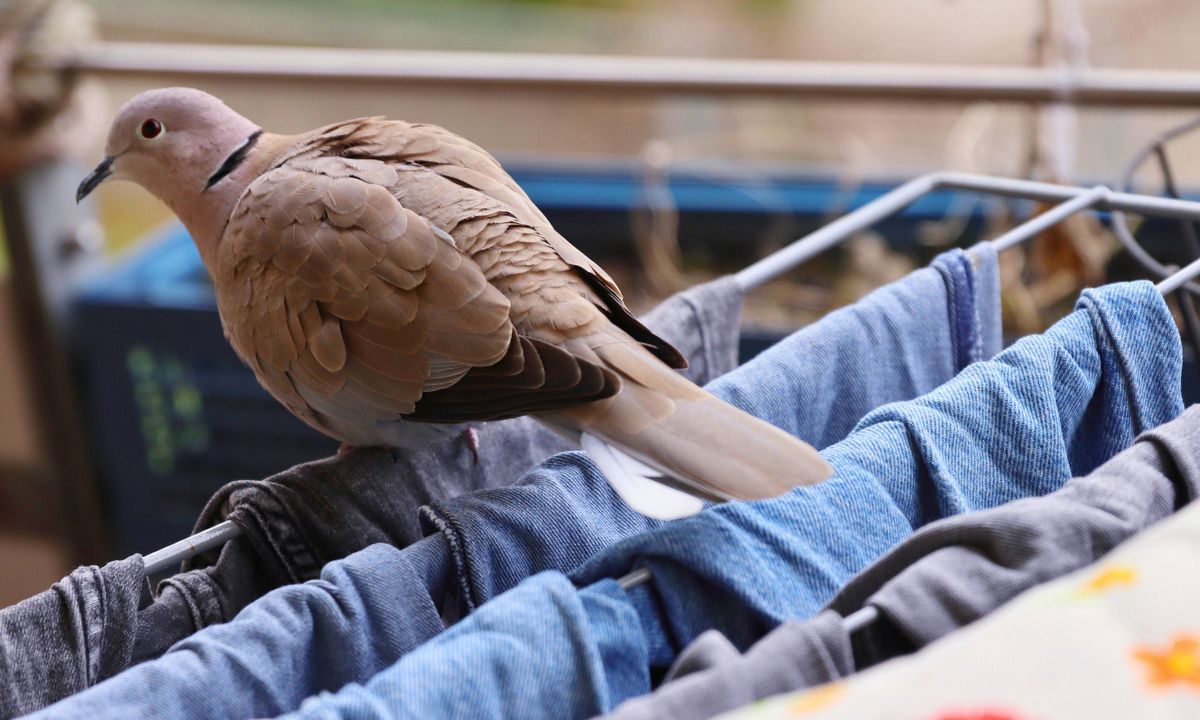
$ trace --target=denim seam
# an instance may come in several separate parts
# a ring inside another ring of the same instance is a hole
[[[1114,359],[1120,370],[1121,382],[1125,397],[1125,402],[1134,421],[1134,434],[1148,430],[1159,423],[1148,424],[1139,401],[1140,396],[1133,382],[1135,372],[1119,346],[1111,342],[1112,338],[1120,337],[1120,326],[1114,327],[1110,320],[1107,306],[1093,297],[1091,290],[1085,291],[1079,302],[1080,306],[1086,307],[1095,333],[1098,347],[1102,354]],[[1147,314],[1158,309],[1146,308]],[[1153,326],[1147,323],[1147,327],[1153,331]],[[1155,290],[1155,296],[1161,298]]]
[[[180,595],[187,610],[189,619],[195,627],[199,626],[197,619],[197,613],[193,605],[190,592],[183,583],[173,577],[162,580],[159,584],[158,593],[159,598],[163,597],[164,588],[172,588]]]
[[[237,504],[237,506],[225,517],[243,529],[244,535],[250,542],[255,551],[265,559],[269,558],[273,559],[273,564],[284,569],[290,583],[302,581],[294,575],[293,570],[288,558],[283,557],[281,551],[272,541],[270,534],[264,530],[265,521],[259,517],[257,509],[251,503]]]
[[[473,612],[478,606],[475,600],[469,577],[467,552],[466,545],[462,538],[461,531],[449,516],[441,514],[439,510],[433,506],[426,505],[419,508],[418,513],[421,518],[429,523],[446,538],[450,555],[455,567],[455,581],[468,612]]]
[[[939,260],[935,265],[943,279],[946,291],[949,332],[952,349],[952,356],[956,370],[961,370],[962,349],[961,344],[962,340],[959,336],[958,307],[957,298],[958,294],[957,277],[953,267],[948,266],[953,260],[943,261]]]
[[[963,269],[963,278],[965,286],[965,296],[963,300],[966,305],[963,320],[970,319],[963,329],[969,336],[966,343],[967,348],[963,368],[981,359],[982,351],[981,326],[979,310],[978,293],[976,270],[968,255],[960,252],[957,257]]]
[[[319,574],[320,566],[310,545],[298,532],[277,531],[276,524],[271,522],[271,516],[290,515],[284,503],[272,493],[269,486],[259,486],[254,488],[255,502],[236,502],[235,507],[227,517],[252,533],[259,541],[256,545],[265,545],[267,550],[274,555],[278,565],[285,568],[291,582],[302,582],[315,577]]]
[[[716,367],[717,359],[712,356],[713,351],[708,336],[707,328],[704,318],[703,310],[697,304],[692,297],[685,294],[680,297],[691,312],[691,323],[700,338],[700,345],[704,363],[704,370],[707,371],[711,368]]]
[[[274,514],[268,513],[267,517],[286,518],[283,523],[273,523],[266,526],[273,538],[282,545],[287,544],[289,560],[295,560],[297,565],[290,568],[302,581],[318,577],[324,564],[321,554],[305,536],[304,527],[282,495],[281,488],[273,483],[266,483],[264,486],[265,494],[275,503]]]
[[[89,567],[89,582],[95,589],[96,601],[100,609],[100,631],[94,639],[89,632],[89,624],[87,614],[87,605],[82,586],[84,584],[71,584],[76,595],[77,616],[81,624],[80,633],[84,641],[85,670],[87,687],[94,685],[99,679],[99,662],[103,649],[104,640],[103,636],[107,619],[104,615],[104,609],[107,605],[105,596],[107,591],[103,575],[98,568]]]
[[[118,593],[114,591],[104,573],[98,572],[98,577],[100,581],[99,604],[97,613],[100,624],[99,645],[96,666],[96,678],[89,678],[88,687],[105,678],[107,662],[106,661],[113,644],[113,638],[136,629],[127,627],[128,620],[122,621],[118,618],[111,618],[109,611],[112,605],[118,601]]]

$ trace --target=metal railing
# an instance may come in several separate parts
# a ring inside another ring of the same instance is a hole
[[[997,66],[943,66],[762,60],[421,51],[104,42],[82,47],[61,69],[95,75],[129,77],[279,80],[404,84],[634,93],[899,99],[934,101],[999,101],[1096,105],[1195,107],[1200,104],[1200,73],[1144,70],[1033,68]]]

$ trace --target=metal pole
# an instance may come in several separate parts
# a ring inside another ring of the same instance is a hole
[[[1111,191],[1104,186],[1097,186],[1091,190],[1072,199],[1061,203],[1012,229],[991,241],[996,252],[1002,252],[1051,227],[1074,214],[1097,204]]]
[[[1082,207],[1093,206],[1099,209],[1120,210],[1148,215],[1185,219],[1200,219],[1200,202],[1196,202],[1110,191],[1102,187],[1088,189],[1079,187],[963,173],[929,173],[902,185],[746,268],[734,276],[741,289],[748,290],[766,283],[854,234],[899,211],[924,195],[937,190],[960,190],[1063,204],[1086,195]],[[1045,213],[1047,226],[1074,211],[1064,211],[1060,206]],[[1010,241],[1003,236],[997,240]]]
[[[242,534],[240,528],[231,521],[224,521],[159,550],[144,556],[145,574],[151,576],[173,569],[183,561],[210,549],[218,547]]]
[[[1168,277],[1155,286],[1161,294],[1166,295],[1177,290],[1189,281],[1200,275],[1200,259],[1189,264],[1174,274]]]
[[[1039,68],[980,66],[944,66],[685,58],[414,51],[107,42],[86,46],[60,68],[104,76],[140,76],[161,79],[197,79],[300,80],[311,82],[401,83],[512,89],[585,90],[632,93],[862,98],[884,98],[936,101],[1000,101],[1089,105],[1161,106],[1195,107],[1200,104],[1200,73],[1159,71],[1091,69],[1081,72]]]
[[[802,238],[741,270],[734,276],[737,283],[744,291],[763,285],[856,233],[871,226],[900,210],[937,188],[942,176],[938,172],[916,178],[901,185],[869,203],[835,220]]]

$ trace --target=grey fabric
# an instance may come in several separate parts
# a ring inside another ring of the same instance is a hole
[[[80,567],[46,591],[0,611],[0,718],[10,718],[31,712],[86,688],[117,673],[128,665],[133,650],[136,630],[135,618],[144,582],[144,566],[141,556],[136,555],[101,567]]]
[[[478,460],[463,436],[437,446],[411,451],[358,448],[339,456],[300,465],[264,480],[230,482],[213,496],[198,520],[197,531],[228,518],[242,527],[243,537],[221,549],[188,562],[183,573],[161,584],[158,601],[141,614],[136,659],[155,658],[176,642],[203,627],[230,619],[248,603],[275,587],[316,578],[325,564],[379,542],[403,548],[423,538],[416,511],[420,506],[475,490],[509,485],[538,463],[556,453],[573,448],[565,440],[527,417],[481,425],[478,429]],[[700,385],[737,367],[742,292],[731,276],[699,285],[668,299],[642,318],[646,325],[677,347],[690,361],[684,374]]]
[[[1086,476],[1069,480],[1061,489],[1045,496],[1022,499],[988,510],[954,516],[927,525],[847,583],[824,612],[807,622],[782,624],[742,656],[730,656],[717,638],[701,637],[682,653],[663,685],[652,694],[625,702],[610,716],[622,720],[641,718],[707,718],[772,695],[812,687],[921,648],[988,614],[1026,590],[1092,564],[1118,545],[1200,497],[1200,405],[1193,406],[1175,419],[1141,435],[1133,445]],[[867,605],[877,607],[881,617],[850,637],[842,628],[842,618]]]
[[[652,694],[632,699],[619,706],[609,717],[618,720],[688,720],[711,717],[761,699],[799,688],[815,686],[845,676],[853,671],[853,657],[848,637],[841,629],[841,616],[832,611],[826,611],[808,621],[785,623],[762,639],[742,655],[722,636],[714,631],[702,635],[679,656],[668,674],[666,683]]]
[[[243,607],[275,587],[270,569],[261,562],[246,538],[238,537],[226,544],[219,552],[219,559],[216,565],[167,578],[158,585],[158,599],[139,612],[137,618],[138,630],[131,665],[158,657],[183,636],[180,629],[193,628],[197,629],[232,618]]]
[[[699,636],[681,652],[662,679],[665,684],[688,675],[721,665],[730,664],[742,657],[741,652],[719,631],[709,630]]]

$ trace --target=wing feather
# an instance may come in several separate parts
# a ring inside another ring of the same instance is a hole
[[[324,432],[356,444],[374,436],[374,427],[404,419],[432,422],[458,422],[502,417],[564,407],[610,396],[620,387],[617,375],[563,349],[524,337],[512,323],[510,298],[489,280],[479,265],[456,245],[455,239],[397,200],[396,172],[381,160],[299,153],[252,182],[235,209],[220,246],[215,274],[219,309],[230,341],[266,388],[298,416]],[[439,143],[424,143],[431,152]]]

